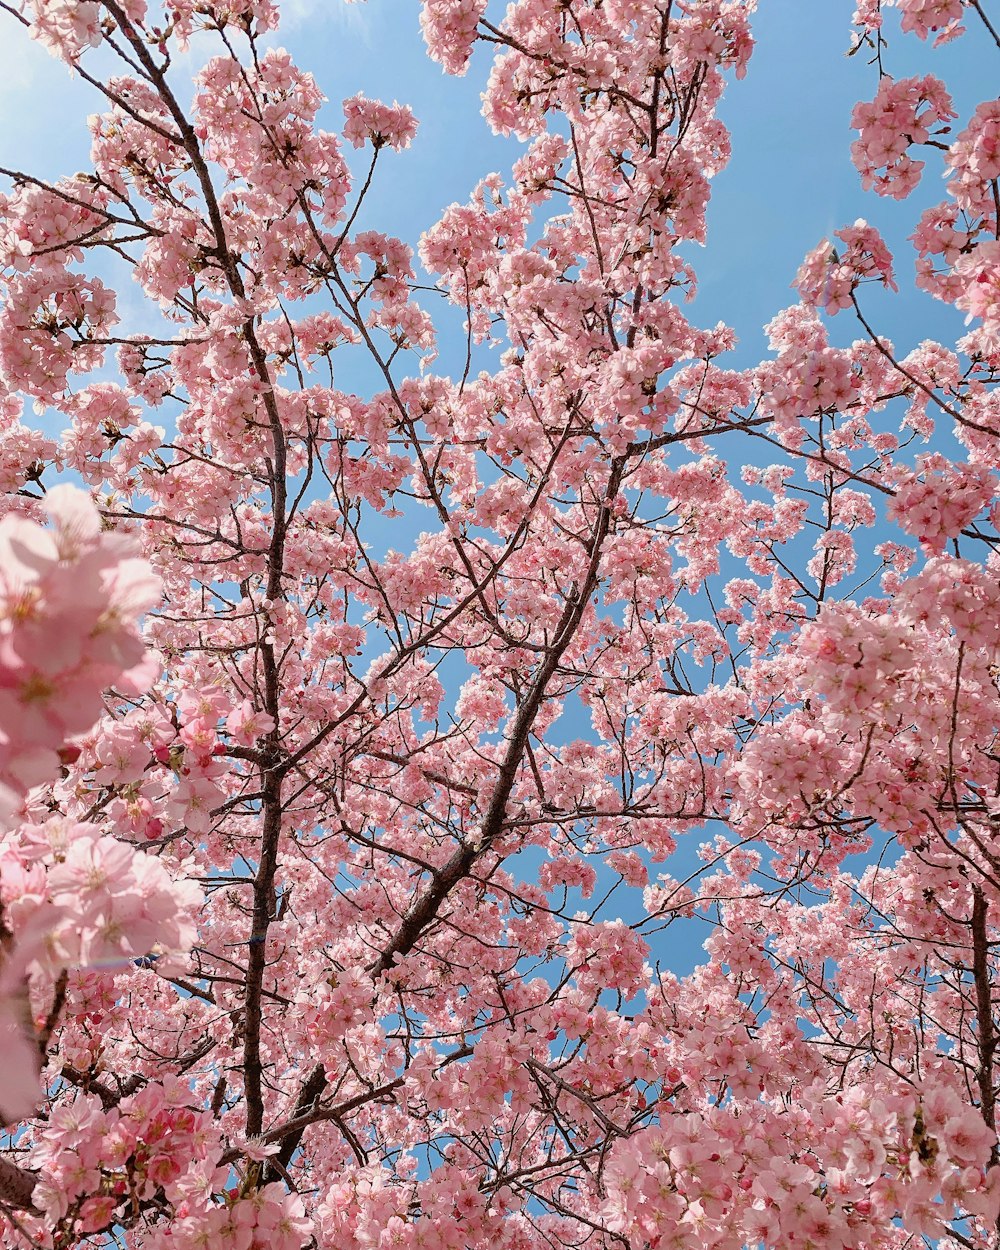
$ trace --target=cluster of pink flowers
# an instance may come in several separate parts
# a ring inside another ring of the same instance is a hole
[[[29,0],[34,18],[31,29],[31,34],[54,54],[70,62],[75,61],[85,48],[98,46],[102,40],[101,21],[101,5],[94,0]]]
[[[96,367],[103,358],[103,348],[90,340],[107,335],[117,322],[114,294],[100,280],[44,266],[14,277],[6,283],[4,307],[0,316],[0,362],[7,385],[40,399],[49,401],[65,392],[70,374]]]
[[[803,818],[829,819],[829,813],[844,809],[865,814],[909,840],[927,831],[937,786],[952,766],[971,782],[987,783],[974,743],[990,731],[995,712],[990,673],[1000,642],[1000,589],[995,578],[968,561],[937,556],[907,581],[894,572],[895,612],[871,604],[868,612],[848,603],[826,606],[815,620],[802,628],[791,651],[799,671],[797,696],[805,704],[757,732],[744,749],[732,773],[741,792],[744,827],[774,828],[770,839],[781,845],[780,829],[794,827],[799,850],[810,841]],[[959,730],[950,721],[957,664],[969,684],[958,705]],[[966,650],[963,660],[956,659],[959,644]]]
[[[832,313],[851,306],[854,291],[861,282],[873,280],[892,290],[897,290],[892,271],[892,257],[879,231],[860,218],[853,226],[836,231],[835,236],[845,244],[846,249],[841,255],[825,238],[805,259],[797,274],[795,283],[805,303]]]
[[[227,1205],[218,1204],[179,1219],[171,1227],[156,1234],[147,1244],[151,1250],[213,1250],[222,1245],[236,1250],[299,1250],[310,1239],[314,1222],[306,1216],[302,1198],[296,1193],[288,1191],[283,1183],[272,1183],[257,1189],[250,1189],[245,1195],[235,1194]]]
[[[875,98],[870,102],[856,105],[852,115],[852,124],[861,134],[852,145],[852,156],[866,189],[873,189],[879,194],[901,199],[909,195],[918,183],[924,163],[909,157],[908,150],[911,145],[927,143],[936,125],[945,126],[956,116],[949,93],[938,78],[927,76],[895,80],[888,76],[882,78]]]
[[[369,99],[360,94],[343,101],[343,108],[345,116],[344,137],[357,149],[369,142],[377,149],[386,145],[398,151],[408,147],[416,134],[417,123],[411,109],[395,102],[390,106],[378,100]]]
[[[197,1190],[197,1177],[216,1171],[210,1156],[220,1148],[219,1132],[208,1112],[191,1109],[191,1092],[186,1083],[168,1075],[163,1081],[151,1082],[135,1095],[122,1099],[117,1106],[104,1109],[96,1095],[82,1093],[56,1108],[33,1142],[32,1155],[41,1173],[33,1195],[37,1205],[52,1220],[64,1219],[71,1213],[81,1221],[83,1232],[103,1231],[113,1223],[116,1212],[152,1198],[158,1191],[177,1201],[189,1200]]]
[[[420,23],[430,56],[441,63],[445,71],[452,74],[463,74],[467,68],[478,23],[486,8],[486,0],[426,0],[421,7]]]
[[[136,626],[136,616],[159,600],[160,584],[128,536],[105,532],[91,499],[74,487],[58,486],[43,501],[53,525],[47,529],[22,514],[10,513],[0,523],[0,795],[4,820],[10,822],[31,788],[55,780],[62,753],[72,739],[87,732],[103,711],[102,694],[110,685],[133,697],[145,691],[157,675],[157,657],[145,648]],[[89,823],[56,817],[41,824],[17,823],[0,838],[0,902],[9,944],[0,974],[0,1031],[4,1040],[5,1064],[0,1085],[0,1109],[7,1117],[25,1115],[39,1094],[35,1071],[37,1048],[22,1007],[28,981],[50,984],[63,968],[120,964],[153,951],[180,951],[189,948],[195,937],[193,913],[202,895],[192,883],[174,879],[157,859],[135,851]],[[129,777],[149,759],[146,749],[123,758],[120,748],[109,745],[105,768]]]
[[[823,411],[845,411],[856,401],[860,387],[850,352],[825,346],[808,352],[783,351],[777,361],[764,363],[756,372],[763,403],[778,419],[783,439],[793,445],[803,436],[798,418],[813,417]]]
[[[967,221],[959,206],[953,202],[946,202],[926,210],[922,213],[912,237],[917,253],[917,285],[949,303],[955,303],[965,289],[965,282],[954,273],[954,265],[974,240],[975,232],[967,228]],[[935,268],[934,256],[943,259],[944,268]]]
[[[901,24],[903,32],[912,32],[922,39],[926,39],[930,33],[938,31],[946,32],[948,36],[953,37],[961,32],[961,28],[958,24],[963,16],[964,8],[963,0],[895,0],[901,12]],[[938,36],[937,42],[943,42],[943,36]]]
[[[967,313],[967,321],[977,318],[982,320],[984,334],[995,347],[1000,341],[1000,242],[988,241],[980,243],[966,255],[962,256],[955,265],[955,276],[962,281],[963,288],[955,300],[956,305]]]
[[[3,512],[17,511],[19,506],[15,493],[26,480],[30,480],[34,467],[39,467],[55,455],[56,447],[54,440],[22,423],[23,402],[15,396],[3,394],[0,389],[0,489],[3,493],[0,506]]]
[[[277,29],[279,22],[278,0],[167,0],[165,6],[173,32],[181,49],[187,50],[189,37],[196,30],[208,25],[221,29],[230,26],[252,30],[258,35]],[[146,14],[146,0],[123,0],[122,7],[135,22],[142,22]]]
[[[905,532],[916,537],[927,551],[940,551],[948,539],[954,538],[996,499],[997,477],[985,464],[957,464],[938,454],[921,457],[913,471],[901,472],[896,494],[889,507],[889,514]]]
[[[713,1246],[791,1243],[832,1250],[859,1245],[873,1216],[880,1220],[900,1208],[933,1236],[960,1204],[990,1218],[1000,1205],[997,1170],[984,1178],[983,1165],[995,1136],[975,1110],[964,1105],[955,1090],[938,1086],[929,1088],[919,1101],[906,1089],[877,1096],[860,1089],[815,1101],[802,1117],[777,1113],[758,1105],[735,1111],[733,1105],[671,1118],[660,1127],[648,1129],[612,1147],[605,1173],[606,1213],[631,1246],[650,1245],[680,1249],[692,1241]],[[746,1167],[745,1134],[766,1132],[772,1142],[784,1138],[788,1148],[808,1124],[811,1148],[792,1159],[773,1153],[757,1167]],[[727,1074],[735,1091],[741,1084],[731,1070]]]
[[[66,967],[93,967],[124,962],[155,950],[182,951],[194,941],[193,912],[202,896],[192,882],[174,881],[161,862],[101,832],[96,826],[56,817],[40,825],[23,824],[0,843],[4,913],[16,936],[23,932],[40,940],[33,957],[40,969],[52,975]]]
[[[304,984],[297,996],[300,1015],[297,1027],[321,1062],[336,1053],[336,1048],[350,1030],[369,1021],[372,1013],[373,991],[370,978],[362,967],[349,967],[324,976],[310,977],[308,984]]]
[[[614,988],[629,996],[635,993],[645,984],[647,977],[644,961],[649,951],[648,944],[620,920],[592,924],[577,924],[567,948],[567,958],[578,986],[586,992],[606,987]]]
[[[157,672],[157,658],[146,650],[135,625],[135,617],[158,601],[161,587],[146,562],[136,556],[132,538],[103,530],[97,510],[84,493],[70,486],[57,486],[46,495],[45,506],[53,524],[49,530],[20,514],[10,514],[0,522],[0,807],[8,815],[16,811],[27,788],[52,779],[58,767],[58,753],[68,739],[89,730],[102,711],[101,693],[113,684],[124,694],[137,695],[149,687]]]
[[[984,203],[987,184],[1000,176],[1000,100],[989,100],[979,104],[967,126],[959,133],[948,152],[947,165],[956,175],[949,183],[949,189],[964,207],[972,208],[995,207]]]
[[[924,211],[913,237],[918,251],[918,283],[938,298],[954,304],[968,314],[968,319],[981,318],[980,343],[994,353],[1000,340],[1000,317],[997,292],[998,253],[995,239],[997,213],[992,184],[1000,174],[1000,101],[989,100],[979,104],[969,122],[950,145],[946,157],[949,199]],[[935,270],[932,257],[940,256],[945,267]]]
[[[985,570],[968,560],[938,555],[928,561],[922,570],[900,588],[904,611],[913,620],[927,623],[929,627],[954,631],[955,637],[968,648],[983,651],[992,662],[1000,646],[1000,576],[996,558]]]
[[[883,23],[882,7],[886,0],[859,0],[852,18],[853,24],[867,32],[880,30]]]
[[[851,605],[840,604],[826,608],[815,621],[803,627],[799,636],[798,650],[807,668],[809,689],[823,694],[831,707],[850,715],[893,702],[897,680],[914,666],[917,642],[909,625],[888,616],[870,617]]]
[[[544,265],[532,264],[531,272],[519,272],[504,265],[504,253],[497,248],[497,241],[502,238],[506,249],[516,249],[524,243],[529,208],[519,195],[510,195],[505,204],[500,197],[498,180],[492,179],[481,184],[466,205],[452,204],[446,209],[438,222],[421,236],[419,254],[425,268],[440,275],[455,304],[473,311],[473,328],[478,338],[488,338],[490,321],[482,307],[493,291],[511,290],[515,306],[530,291],[542,286],[538,279],[548,275]]]
[[[399,1182],[388,1169],[376,1164],[355,1169],[349,1177],[336,1176],[327,1188],[317,1212],[317,1222],[324,1235],[324,1244],[343,1247],[347,1250],[367,1250],[371,1247],[384,1247],[394,1250],[407,1250],[412,1243],[413,1227],[406,1218],[413,1196],[413,1184]]]
[[[237,1250],[257,1250],[265,1246],[283,1250],[299,1250],[312,1228],[300,1198],[276,1183],[243,1192],[239,1187],[225,1188],[231,1174],[217,1163],[224,1144],[217,1121],[208,1111],[194,1108],[189,1084],[172,1076],[150,1083],[112,1107],[103,1107],[95,1095],[83,1093],[55,1109],[32,1143],[32,1158],[40,1173],[32,1195],[37,1208],[49,1219],[73,1226],[83,1235],[101,1233],[143,1205],[165,1199],[176,1205],[178,1218],[146,1243],[160,1250],[208,1250],[223,1243]],[[247,1143],[247,1157],[266,1159],[270,1150]],[[224,1191],[224,1200],[212,1200],[213,1190]]]
[[[822,807],[836,787],[833,779],[843,775],[846,756],[843,746],[810,716],[801,712],[792,712],[776,725],[762,729],[744,750],[734,771],[748,817],[763,822],[772,821],[784,827],[792,826],[815,807]]]
[[[348,1178],[336,1174],[317,1209],[317,1223],[322,1234],[319,1244],[345,1250],[447,1250],[484,1249],[491,1245],[530,1247],[530,1223],[509,1209],[515,1206],[509,1186],[500,1187],[492,1194],[476,1188],[471,1158],[466,1168],[448,1160],[435,1169],[431,1176],[417,1185],[406,1179],[402,1183],[385,1168],[373,1164],[353,1169]],[[410,1156],[403,1161],[403,1171],[413,1171]],[[411,1209],[418,1203],[422,1214],[414,1215]]]

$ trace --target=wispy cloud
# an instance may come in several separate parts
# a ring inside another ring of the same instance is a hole
[[[365,4],[346,0],[281,0],[280,8],[283,29],[296,32],[309,25],[321,24],[335,27],[367,42],[370,28],[370,20]]]
[[[14,96],[23,96],[25,91],[35,86],[40,78],[51,77],[54,66],[58,65],[41,46],[29,38],[19,25],[15,28],[5,20],[0,25],[0,95],[5,101]]]
[[[102,101],[69,67],[28,36],[26,32],[0,12],[0,166],[29,169],[41,177],[54,177],[73,169],[85,158],[90,143],[85,121],[88,114],[99,110]]]

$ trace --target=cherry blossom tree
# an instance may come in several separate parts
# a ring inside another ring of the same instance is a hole
[[[484,0],[423,0],[419,16],[430,57],[462,75],[479,43],[494,56],[482,107],[493,130],[522,141],[514,168],[481,181],[411,247],[365,225],[366,198],[418,126],[409,108],[357,96],[344,102],[340,135],[320,129],[321,86],[278,48],[276,0],[0,0],[9,37],[37,39],[95,91],[90,168],[52,182],[12,169],[0,205],[0,905],[0,1231],[11,1250],[115,1246],[151,1250],[469,1250],[997,1247],[1000,1225],[998,945],[1000,941],[1000,570],[995,489],[1000,415],[1000,102],[958,117],[932,48],[957,37],[1000,45],[985,2],[861,0],[849,50],[871,61],[871,95],[844,120],[873,217],[943,173],[943,201],[913,211],[917,285],[968,318],[959,342],[896,348],[874,322],[866,288],[913,289],[874,223],[846,223],[798,264],[798,302],[773,317],[768,358],[749,371],[726,366],[734,332],[695,326],[681,308],[696,286],[685,244],[703,241],[711,182],[730,154],[719,98],[738,91],[753,48],[754,0],[515,0],[503,15]],[[928,51],[928,73],[897,78],[882,26],[892,18]],[[334,385],[336,352],[363,354],[380,381],[364,395]],[[450,317],[463,324],[463,362],[453,377],[434,367]],[[698,967],[684,974],[672,953],[708,935]]]

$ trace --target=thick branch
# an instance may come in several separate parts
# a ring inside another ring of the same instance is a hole
[[[293,1121],[298,1121],[314,1108],[326,1088],[327,1078],[324,1066],[318,1063],[303,1083],[293,1113]],[[300,1127],[293,1128],[284,1139],[280,1149],[273,1162],[268,1164],[262,1172],[262,1184],[278,1180],[287,1169],[304,1133],[306,1125],[304,1122]]]
[[[35,1172],[22,1168],[0,1156],[0,1205],[16,1210],[35,1211],[32,1198],[37,1176]]]

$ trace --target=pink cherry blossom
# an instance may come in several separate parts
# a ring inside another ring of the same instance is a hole
[[[386,228],[379,187],[406,210],[425,135],[409,107],[356,94],[328,128],[329,74],[279,46],[279,0],[22,0],[9,15],[11,43],[34,37],[97,94],[79,174],[17,173],[0,190],[0,920],[0,1242],[14,1250],[306,1250],[607,1250],[899,1250],[917,1240],[994,1250],[1000,1214],[997,867],[1000,579],[997,545],[1000,111],[990,84],[944,81],[943,42],[995,38],[986,6],[947,0],[858,0],[848,65],[870,83],[851,117],[854,161],[870,202],[853,224],[827,223],[828,204],[786,204],[780,164],[766,170],[775,221],[796,215],[828,239],[788,264],[798,300],[768,320],[765,358],[748,368],[746,326],[701,323],[695,243],[713,246],[711,196],[720,196],[755,42],[774,32],[741,0],[422,0],[425,50],[447,74],[465,74],[505,157],[402,238]],[[966,322],[923,324],[920,289]]]

